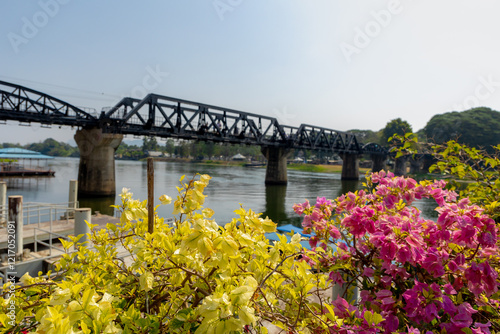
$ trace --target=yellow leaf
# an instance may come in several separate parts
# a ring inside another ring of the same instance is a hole
[[[236,210],[234,210],[234,213],[238,215],[242,216],[246,215],[246,211],[242,208]]]
[[[276,232],[276,225],[271,219],[267,218],[262,220],[262,227],[266,233]]]
[[[253,324],[256,322],[256,318],[254,314],[254,309],[250,307],[246,306],[241,306],[239,312],[238,311],[238,315],[245,323],[246,324]]]
[[[212,209],[208,208],[204,208],[202,211],[204,217],[207,218],[211,218],[213,216],[214,212]]]
[[[238,249],[238,245],[232,236],[226,234],[221,236],[215,240],[214,245],[217,248],[230,255],[234,255]]]
[[[63,289],[57,288],[52,295],[50,299],[50,305],[61,305],[65,303],[71,298],[71,292],[69,288],[65,289]]]
[[[147,271],[140,276],[140,281],[139,279],[140,285],[140,289],[147,292],[148,291],[150,291],[153,287],[154,281],[154,277],[152,273],[148,271]]]
[[[19,281],[24,285],[30,285],[33,280],[33,278],[29,275],[30,274],[26,272],[20,279]]]
[[[200,181],[208,185],[209,181],[211,178],[212,177],[206,174],[204,174],[200,176]]]
[[[159,199],[161,203],[161,204],[166,205],[170,204],[172,200],[172,198],[166,195],[162,195],[162,197],[161,195]]]
[[[246,305],[249,301],[251,297],[252,297],[258,285],[257,281],[252,277],[250,276],[245,279],[244,285],[238,287],[232,291],[230,295],[231,299],[231,301],[235,304]]]
[[[81,301],[82,307],[85,311],[86,310],[88,306],[93,300],[92,301],[95,292],[94,291],[93,289],[88,289],[83,292]]]
[[[199,230],[194,230],[185,240],[185,245],[188,247],[193,249],[197,247],[198,243],[198,242],[204,235],[203,231]]]

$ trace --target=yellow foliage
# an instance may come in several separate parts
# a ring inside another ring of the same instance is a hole
[[[314,274],[307,262],[298,260],[303,254],[300,235],[294,235],[289,244],[284,236],[274,244],[270,244],[264,233],[276,231],[276,226],[269,218],[262,218],[259,214],[241,207],[234,212],[238,216],[223,227],[212,220],[213,210],[202,207],[205,200],[204,189],[209,185],[210,175],[199,175],[199,177],[184,183],[182,178],[173,207],[176,228],[171,228],[160,218],[155,218],[155,231],[147,234],[147,202],[133,199],[129,190],[124,188],[121,195],[121,205],[116,207],[121,211],[120,224],[98,232],[93,229],[89,236],[93,247],[79,247],[77,252],[65,255],[56,266],[61,273],[61,279],[55,280],[23,276],[22,283],[31,288],[16,289],[17,316],[25,320],[17,323],[28,324],[28,320],[35,322],[36,333],[220,333],[241,332],[245,326],[252,326],[257,332],[267,332],[261,322],[265,320],[284,326],[295,326],[297,332],[308,332],[326,325],[320,323],[316,314],[322,314],[319,304],[311,303],[304,305],[315,292],[327,289],[329,282],[321,275]],[[173,199],[163,194],[160,198],[161,204],[169,204]],[[5,327],[6,319],[0,317],[4,328],[0,328],[2,334],[13,327]],[[337,321],[331,312],[322,322]],[[0,306],[0,314],[7,309],[4,301]],[[23,326],[16,326],[15,331],[20,332]]]

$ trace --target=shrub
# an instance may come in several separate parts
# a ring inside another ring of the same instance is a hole
[[[307,202],[293,206],[296,212],[304,215],[303,225],[306,231],[315,233],[309,242],[321,257],[317,261],[324,271],[328,271],[333,282],[360,289],[359,300],[352,303],[346,302],[346,296],[342,296],[333,302],[335,314],[344,320],[335,331],[372,333],[379,332],[399,332],[488,333],[491,327],[499,328],[498,321],[499,310],[497,273],[494,269],[498,263],[497,230],[494,220],[483,214],[483,209],[473,204],[466,198],[457,201],[457,193],[445,189],[445,181],[423,181],[419,183],[410,178],[394,177],[391,173],[379,172],[367,178],[367,189],[344,195],[334,201],[318,198],[314,206]],[[423,198],[432,198],[437,201],[438,221],[424,220],[412,203]],[[373,321],[382,319],[380,327],[369,329]],[[311,265],[316,265],[315,261],[311,259]]]

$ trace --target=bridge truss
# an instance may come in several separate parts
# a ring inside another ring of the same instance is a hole
[[[385,148],[375,144],[361,145],[354,134],[311,125],[303,124],[298,127],[279,124],[276,118],[154,94],[150,94],[141,100],[128,97],[124,98],[113,107],[102,111],[99,117],[51,96],[16,84],[0,81],[0,120],[15,120],[27,124],[34,122],[44,125],[67,125],[85,128],[98,127],[109,133],[209,141],[223,143],[283,147],[291,149],[302,149],[332,151],[338,153],[367,154],[386,154]]]
[[[0,81],[0,121],[13,120],[28,124],[32,122],[39,123],[43,125],[64,125],[84,127],[91,126],[96,123],[96,117],[81,109],[71,105],[63,101],[48,95],[22,86],[10,83],[4,81]]]

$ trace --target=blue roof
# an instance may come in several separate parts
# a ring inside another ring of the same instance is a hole
[[[302,228],[299,228],[291,224],[285,224],[287,225],[282,225],[277,227],[276,229],[281,232],[288,233],[292,232],[301,234],[301,236],[306,237],[310,237],[313,235],[309,234],[304,234]]]
[[[46,155],[43,154],[39,152],[28,150],[20,148],[2,148],[4,149],[0,149],[0,159],[53,159],[53,157]]]

